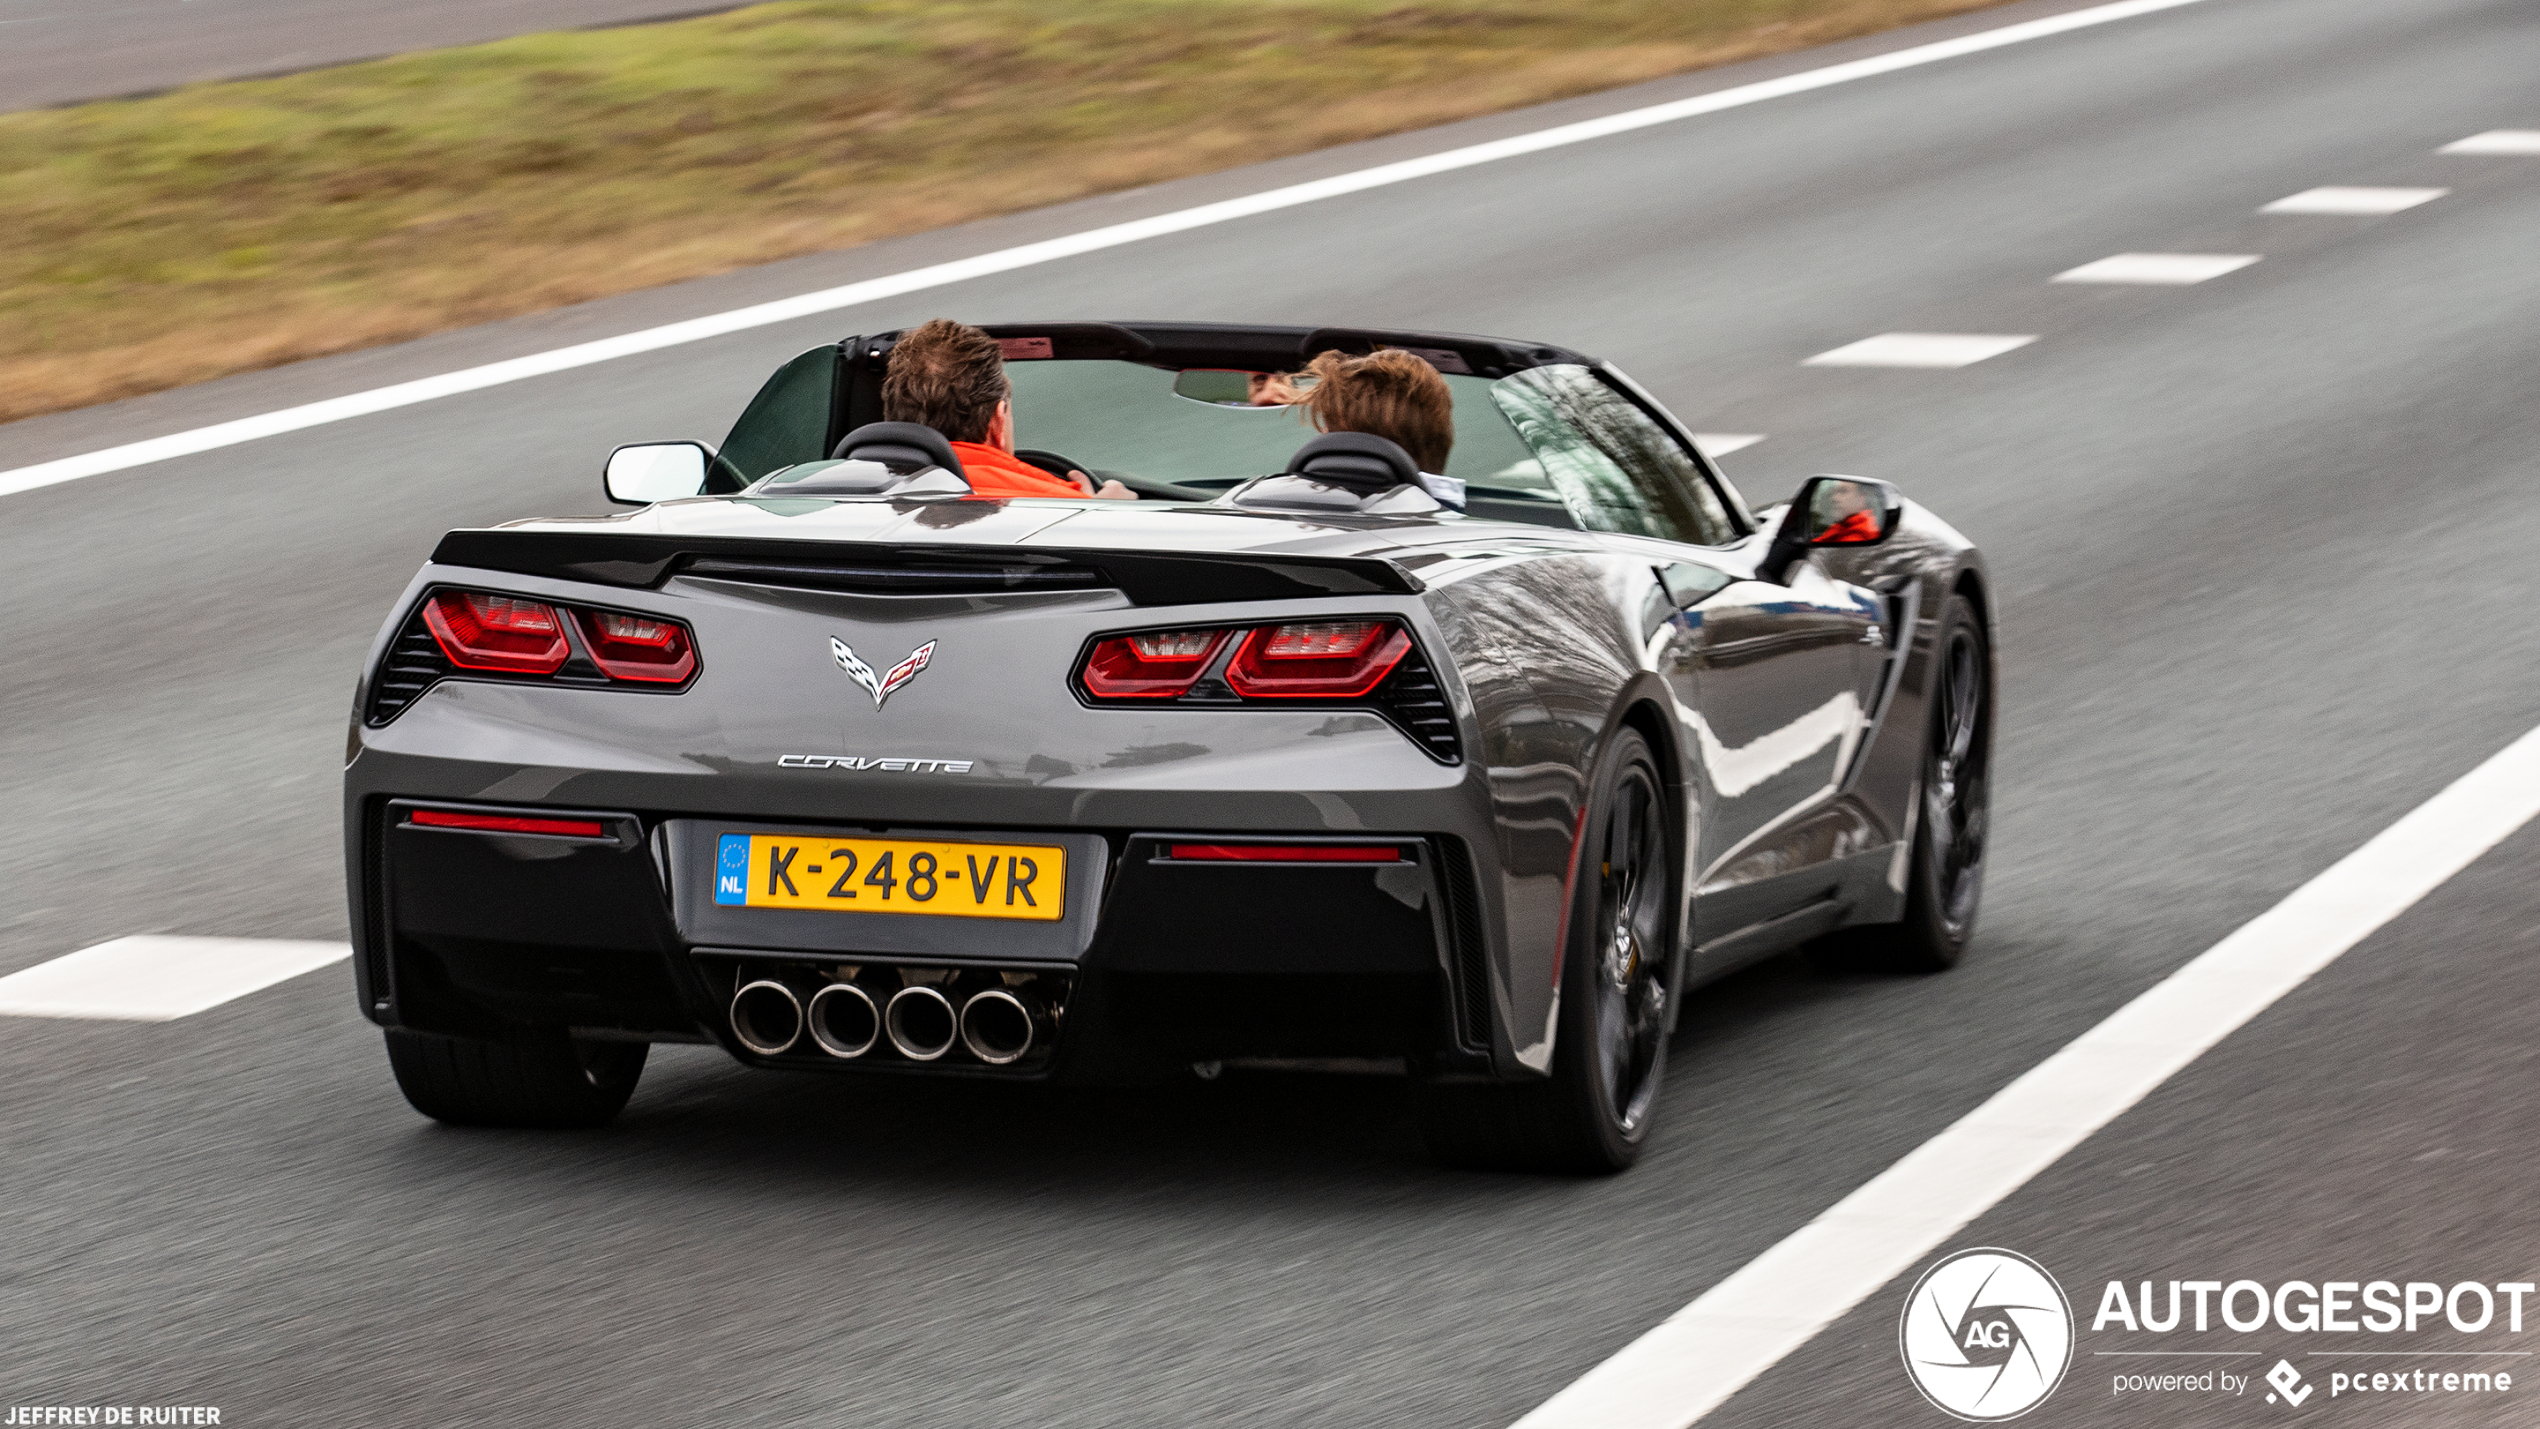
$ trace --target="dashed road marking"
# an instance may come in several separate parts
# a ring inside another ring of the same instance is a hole
[[[1897,331],[1865,339],[1809,357],[1802,365],[1920,368],[1958,368],[1991,358],[2036,341],[2036,335],[1915,333]]]
[[[1766,439],[1764,434],[1732,433],[1694,433],[1694,440],[1698,448],[1706,455],[1716,459],[1760,443]]]
[[[350,957],[347,943],[151,935],[124,937],[77,951],[0,979],[0,1015],[163,1022],[191,1015]]]
[[[1747,1264],[1519,1421],[1518,1429],[1685,1429],[2133,1106],[2193,1061],[2540,814],[2540,728],[2528,732],[1998,1092],[1983,1104]]]
[[[2259,262],[2262,255],[2229,254],[2121,253],[2058,273],[2051,281],[2065,283],[2156,285],[2186,285],[2204,282]]]
[[[2303,191],[2264,205],[2257,211],[2267,214],[2378,215],[2394,213],[2440,198],[2451,191],[2445,188],[2373,187],[2324,186]]]
[[[2540,156],[2540,130],[2492,130],[2455,141],[2436,150],[2439,155]]]

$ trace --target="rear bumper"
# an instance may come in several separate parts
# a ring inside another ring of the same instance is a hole
[[[1064,840],[1070,848],[1068,916],[1051,924],[716,906],[712,896],[712,853],[719,833],[822,829],[820,820],[753,821],[561,806],[413,800],[354,790],[346,806],[361,997],[367,1015],[384,1025],[481,1036],[531,1022],[648,1040],[713,1039],[745,1063],[806,1069],[1114,1079],[1196,1061],[1236,1058],[1401,1058],[1416,1074],[1466,1076],[1489,1071],[1493,1041],[1470,852],[1455,835],[1114,829],[976,831],[965,838]],[[806,1003],[830,982],[851,981],[882,1003],[894,989],[924,982],[961,998],[1010,987],[1050,1013],[1034,1054],[999,1066],[957,1048],[931,1061],[897,1055],[886,1037],[867,1055],[840,1057],[806,1033],[779,1051],[752,1050],[735,1035],[731,1004],[740,987],[773,979]],[[1394,848],[1392,863],[1234,862],[1176,856],[1176,846],[1232,839],[1249,845],[1334,843]],[[582,837],[417,827],[411,813],[422,806],[587,819],[601,834]],[[842,832],[883,837],[910,830],[831,824]]]

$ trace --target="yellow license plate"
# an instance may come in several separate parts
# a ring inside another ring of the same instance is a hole
[[[1055,921],[1064,913],[1065,855],[1064,847],[951,841],[724,833],[719,839],[714,902],[721,905]]]

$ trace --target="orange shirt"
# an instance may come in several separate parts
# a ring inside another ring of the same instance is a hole
[[[1046,497],[1083,498],[1087,494],[1073,483],[1054,476],[1000,449],[979,442],[953,441],[949,443],[976,495],[992,497]]]
[[[1847,514],[1815,538],[1812,544],[1865,544],[1876,541],[1881,523],[1868,511],[1856,511]]]

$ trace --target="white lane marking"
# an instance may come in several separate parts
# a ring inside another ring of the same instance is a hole
[[[351,948],[345,943],[156,935],[124,937],[74,952],[0,979],[0,1015],[150,1021],[164,1021],[191,1015],[349,957]]]
[[[1730,433],[1694,433],[1695,444],[1704,454],[1716,459],[1760,443],[1766,439],[1764,434]]]
[[[1653,106],[1389,164],[582,344],[439,375],[2,472],[0,495],[8,495],[747,330],[1297,206],[1771,100],[2189,5],[2203,0],[2122,0]]]
[[[2398,212],[2439,198],[2451,191],[2447,188],[2361,187],[2326,186],[2306,190],[2263,205],[2258,212],[2273,214],[2378,215]]]
[[[2172,974],[1520,1420],[1519,1429],[1676,1429],[1691,1424],[1924,1257],[2205,1052],[2540,814],[2540,729],[2533,729]]]
[[[2036,341],[2035,335],[1910,333],[1900,332],[1874,336],[1807,358],[1802,365],[1925,368],[1958,368],[1990,358]]]
[[[2052,282],[2151,285],[2186,285],[2200,283],[2260,262],[2261,255],[2227,254],[2121,253],[2055,274]]]
[[[2440,147],[2435,153],[2449,155],[2540,156],[2540,130],[2493,130],[2458,140]]]

